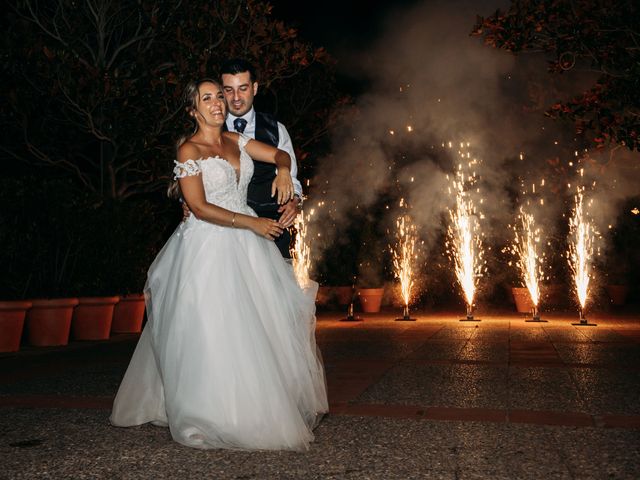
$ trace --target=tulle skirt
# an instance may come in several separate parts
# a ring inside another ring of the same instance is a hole
[[[312,283],[303,290],[298,286],[291,266],[284,261],[275,245],[247,230],[219,227],[191,218],[176,230],[150,267],[145,290],[148,320],[115,399],[110,421],[115,426],[131,426],[151,422],[157,425],[167,425],[176,441],[188,446],[202,448],[273,449],[305,450],[313,439],[313,429],[328,407],[323,366],[315,341],[315,296],[318,284]]]

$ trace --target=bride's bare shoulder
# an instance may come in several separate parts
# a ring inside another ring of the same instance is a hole
[[[199,146],[194,142],[187,140],[178,148],[177,154],[177,158],[178,162],[183,163],[189,160],[197,160],[202,157]]]

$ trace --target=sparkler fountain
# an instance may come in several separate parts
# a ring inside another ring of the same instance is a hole
[[[309,239],[310,235],[308,228],[309,223],[315,212],[315,209],[311,209],[307,215],[303,210],[296,218],[294,222],[296,233],[293,250],[293,268],[295,276],[301,288],[307,288],[313,283],[310,279],[309,273],[311,265],[311,252]],[[355,279],[352,288],[352,294],[348,309],[347,316],[341,321],[360,321],[362,318],[354,316],[354,305]],[[320,202],[317,207],[322,207],[325,202]]]
[[[412,298],[414,283],[413,275],[414,273],[414,263],[417,256],[416,249],[417,234],[415,225],[412,223],[411,218],[407,213],[399,216],[396,222],[396,242],[395,246],[390,246],[393,262],[395,276],[400,282],[401,292],[404,303],[403,316],[395,321],[415,321],[417,318],[411,318],[409,312],[409,305]],[[406,204],[402,198],[400,202],[400,207],[406,207]]]
[[[355,315],[354,310],[354,304],[356,288],[355,287],[356,282],[354,278],[354,282],[352,286],[352,291],[351,300],[348,306],[347,310],[347,314],[345,318],[341,318],[340,321],[349,322],[353,322],[362,321],[361,317]]]
[[[584,196],[584,187],[578,186],[576,195],[574,196],[575,204],[569,223],[569,247],[567,253],[567,257],[573,276],[575,288],[580,305],[579,318],[579,323],[574,323],[571,325],[584,326],[597,326],[593,323],[589,323],[585,316],[585,309],[589,293],[589,285],[591,277],[592,260],[594,252],[593,242],[595,231],[594,227],[586,212]]]
[[[356,294],[356,290],[357,276],[354,275],[352,284],[351,289],[351,296],[350,301],[348,305],[346,317],[340,319],[340,321],[347,322],[354,322],[363,321],[362,317],[356,316],[354,312],[354,305]]]
[[[526,287],[530,295],[533,306],[532,311],[532,318],[525,321],[527,322],[547,322],[539,317],[538,307],[540,299],[540,284],[543,277],[543,273],[544,253],[540,252],[538,247],[540,243],[541,231],[535,224],[535,219],[532,213],[528,212],[521,206],[519,210],[518,219],[518,224],[513,226],[514,234],[514,240],[511,246],[511,251],[517,258],[516,263],[519,269],[522,280]]]
[[[470,195],[470,189],[477,183],[476,173],[466,174],[461,163],[450,183],[449,193],[455,195],[455,205],[449,212],[451,221],[447,231],[447,252],[454,263],[457,280],[463,292],[466,302],[466,317],[460,321],[481,321],[473,317],[473,308],[478,278],[483,274],[485,266],[483,259],[483,249],[479,221],[480,215]],[[460,156],[464,158],[471,158],[468,152],[460,151]],[[467,163],[470,167],[478,163],[475,158]],[[461,150],[469,143],[460,145]]]
[[[293,253],[293,267],[296,278],[301,288],[307,287],[310,283],[309,273],[311,264],[311,253],[308,236],[308,223],[316,211],[312,208],[307,216],[304,211],[297,216],[294,222],[294,227],[296,231]]]

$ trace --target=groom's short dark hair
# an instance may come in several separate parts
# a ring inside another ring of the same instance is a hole
[[[220,75],[227,74],[234,75],[245,72],[249,71],[251,83],[257,81],[256,72],[254,66],[248,61],[244,59],[240,58],[234,58],[226,61],[221,65]]]

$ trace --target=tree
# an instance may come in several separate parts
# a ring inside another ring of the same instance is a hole
[[[542,52],[550,56],[549,71],[557,75],[573,69],[595,72],[598,78],[591,88],[568,99],[561,100],[548,107],[546,114],[554,118],[572,121],[577,132],[593,145],[600,147],[618,144],[634,150],[640,150],[640,4],[634,0],[512,0],[511,5],[507,11],[499,10],[489,17],[478,17],[472,34],[483,37],[487,45],[514,53],[527,52]]]
[[[17,0],[6,17],[2,70],[6,85],[2,115],[3,121],[1,150],[5,157],[31,165],[43,165],[72,175],[86,189],[103,198],[123,199],[163,188],[168,177],[176,139],[185,129],[180,98],[182,88],[188,79],[215,75],[217,65],[228,56],[245,56],[258,65],[265,90],[280,94],[282,88],[311,83],[308,76],[321,74],[331,79],[332,59],[321,49],[316,49],[297,38],[297,32],[271,17],[271,7],[261,0],[201,0],[166,2],[147,0]],[[315,141],[326,131],[326,116],[317,121],[314,114],[327,108],[333,98],[331,94],[315,103],[302,99],[286,110],[286,121],[296,123],[308,118],[306,134]],[[311,93],[320,96],[332,91],[333,83]]]

